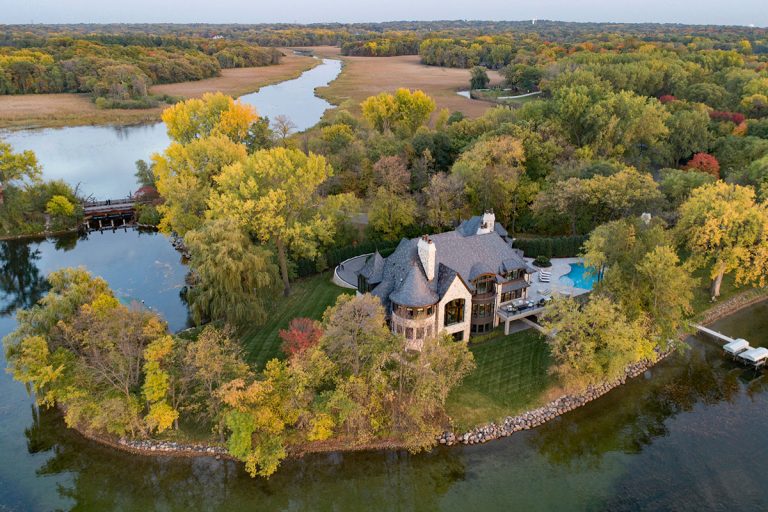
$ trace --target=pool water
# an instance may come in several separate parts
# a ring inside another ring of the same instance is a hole
[[[588,290],[592,290],[597,279],[596,275],[589,273],[589,270],[581,263],[570,264],[571,269],[568,274],[563,275],[559,279],[559,283],[569,286]]]

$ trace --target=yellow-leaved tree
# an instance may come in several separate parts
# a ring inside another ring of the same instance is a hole
[[[313,259],[317,256],[319,247],[332,241],[336,233],[338,224],[358,205],[357,199],[351,194],[324,196],[320,193],[320,186],[333,174],[333,170],[324,157],[311,153],[307,155],[296,149],[280,147],[255,152],[244,159],[226,167],[215,179],[217,186],[210,196],[208,215],[212,218],[228,218],[264,243],[272,243],[276,248],[285,295],[290,293],[288,262],[289,252],[297,257]]]
[[[695,268],[709,268],[711,281],[711,295],[713,299],[720,295],[720,288],[725,274],[734,272],[736,284],[757,284],[764,287],[768,273],[768,208],[765,204],[756,202],[754,188],[718,182],[696,188],[689,199],[680,207],[680,218],[676,228],[679,242],[691,253],[689,261]]]
[[[419,127],[425,124],[429,119],[436,106],[435,101],[421,90],[411,90],[404,88],[400,88],[394,94],[388,93],[382,93],[368,98],[361,103],[362,113],[366,120],[377,130],[383,133],[391,130],[406,136],[413,135]]]

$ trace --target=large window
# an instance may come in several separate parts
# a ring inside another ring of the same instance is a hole
[[[475,289],[475,293],[478,294],[492,293],[494,290],[494,285],[496,278],[494,275],[484,275],[474,280]]]
[[[445,314],[444,325],[447,326],[465,321],[464,320],[465,299],[455,299],[445,305]]]
[[[476,318],[492,316],[493,315],[494,303],[488,304],[473,304],[472,309],[472,316]]]
[[[420,319],[429,317],[433,315],[435,310],[435,306],[421,307],[409,307],[396,304],[393,304],[393,310],[399,317],[407,319]]]
[[[501,303],[507,302],[516,299],[521,298],[523,295],[523,290],[521,289],[522,290],[518,290],[506,292],[502,293],[501,299]]]

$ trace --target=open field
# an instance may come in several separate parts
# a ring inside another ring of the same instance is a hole
[[[13,129],[105,124],[123,125],[159,121],[163,107],[144,109],[98,109],[87,94],[58,94],[0,95],[0,128],[9,128]],[[151,87],[151,93],[189,98],[201,96],[203,93],[220,91],[226,94],[237,96],[256,91],[261,87],[297,77],[304,71],[316,65],[317,61],[308,57],[290,54],[285,56],[280,65],[222,70],[222,76],[205,80],[158,85]]]
[[[477,367],[449,396],[446,406],[447,412],[458,430],[470,428],[533,408],[550,399],[548,391],[553,382],[547,372],[551,362],[549,349],[544,338],[537,331],[530,329],[504,336],[502,329],[497,329],[494,336],[475,345],[470,345]]]
[[[307,317],[320,320],[327,307],[333,305],[340,294],[354,292],[331,283],[331,274],[327,272],[293,282],[291,295],[287,297],[281,296],[274,300],[265,325],[246,328],[240,335],[244,348],[247,360],[257,369],[261,369],[270,359],[283,356],[280,347],[282,342],[278,334],[280,329],[286,328],[292,319],[298,317]]]
[[[375,57],[349,57],[340,55],[338,47],[313,47],[315,54],[322,57],[341,58],[345,64],[340,76],[327,87],[318,89],[318,95],[339,106],[346,102],[354,103],[349,108],[359,109],[359,103],[367,97],[383,92],[391,92],[400,87],[422,90],[435,99],[438,109],[446,108],[452,111],[460,111],[471,117],[477,117],[494,105],[487,102],[469,99],[455,94],[459,90],[466,90],[469,85],[470,72],[466,69],[448,68],[421,65],[419,56]],[[489,71],[492,85],[501,82],[502,78],[496,71]]]

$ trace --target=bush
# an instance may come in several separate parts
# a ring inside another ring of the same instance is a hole
[[[539,255],[534,259],[533,264],[534,266],[542,268],[547,268],[552,266],[550,259],[550,258],[547,257],[542,255]]]
[[[156,226],[160,224],[161,217],[155,206],[147,204],[142,205],[137,205],[137,213],[138,223],[143,225],[152,226]]]

